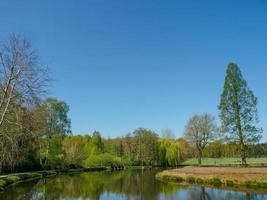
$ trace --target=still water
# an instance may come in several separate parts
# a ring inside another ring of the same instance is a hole
[[[8,188],[2,193],[0,193],[0,199],[7,200],[81,200],[85,199],[92,200],[174,200],[178,199],[185,200],[208,200],[212,199],[219,200],[229,199],[236,200],[248,199],[255,200],[260,200],[267,199],[267,195],[226,190],[192,186],[193,187],[183,187],[178,184],[163,183],[155,179],[156,170],[124,170],[126,171],[106,172],[93,172],[69,175],[65,175],[21,183]]]

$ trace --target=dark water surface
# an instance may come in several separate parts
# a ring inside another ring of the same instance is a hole
[[[0,193],[0,199],[7,200],[59,200],[81,200],[85,199],[92,200],[105,200],[109,199],[114,200],[173,200],[179,199],[184,200],[208,200],[212,199],[219,200],[227,199],[238,200],[244,199],[259,200],[267,199],[267,195],[252,193],[248,193],[202,187],[183,187],[178,184],[163,183],[155,179],[156,170],[124,170],[126,171],[106,172],[93,172],[70,175],[65,175],[21,183],[8,188],[2,193]]]

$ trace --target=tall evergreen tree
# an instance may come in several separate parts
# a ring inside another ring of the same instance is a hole
[[[223,90],[219,107],[222,124],[223,131],[226,133],[226,138],[230,141],[239,144],[240,151],[242,160],[242,165],[246,166],[247,149],[247,145],[253,143],[260,141],[262,130],[256,127],[257,122],[258,124],[257,107],[257,99],[249,88],[246,81],[245,81],[239,68],[235,63],[229,63],[228,67]]]

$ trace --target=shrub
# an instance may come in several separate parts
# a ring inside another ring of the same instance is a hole
[[[226,180],[226,185],[229,186],[233,186],[234,184],[234,182],[230,180]]]
[[[251,188],[255,187],[255,183],[251,181],[246,181],[245,184],[247,187]]]
[[[4,178],[5,181],[9,184],[10,184],[20,181],[20,177],[16,176],[8,176]]]
[[[198,177],[199,178],[196,178],[195,182],[198,184],[203,184],[204,182],[204,180]]]
[[[213,179],[209,179],[208,182],[210,184],[216,186],[221,186],[222,185],[222,181],[218,178],[211,178]]]
[[[259,183],[259,187],[262,188],[263,188],[267,189],[267,182],[261,182],[263,183]]]
[[[7,184],[7,182],[5,180],[1,179],[0,180],[0,188],[4,188]]]
[[[21,174],[18,176],[22,179],[28,179],[37,177],[41,177],[43,175],[39,173],[33,173],[35,172],[31,173],[27,173]]]
[[[164,176],[157,176],[162,180],[167,182],[171,181],[169,182],[183,182],[183,178],[182,177],[178,177],[174,176],[162,175]]]
[[[49,176],[53,176],[57,174],[57,172],[55,171],[45,171],[41,173],[43,174],[43,176],[45,177]]]
[[[194,177],[188,176],[185,181],[188,183],[192,184],[195,183],[195,178]]]
[[[83,163],[83,166],[86,167],[90,167],[107,166],[122,166],[123,164],[120,158],[107,153],[103,153],[105,154],[92,155],[87,158]]]
[[[246,181],[245,184],[247,187],[252,188],[267,188],[267,183],[266,182],[262,182],[250,181]]]

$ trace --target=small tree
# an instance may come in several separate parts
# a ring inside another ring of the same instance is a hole
[[[216,118],[211,115],[207,114],[202,114],[204,115],[195,115],[191,118],[190,119],[186,127],[185,134],[185,139],[196,148],[198,160],[198,164],[201,165],[201,164],[203,153],[204,148],[215,138],[217,132],[217,128],[215,123],[215,119]]]
[[[257,128],[255,124],[258,122],[257,111],[257,99],[254,95],[252,91],[248,88],[247,83],[243,78],[242,74],[240,70],[236,64],[230,63],[228,67],[223,90],[219,107],[220,113],[220,117],[222,122],[223,132],[227,133],[226,137],[229,141],[234,142],[239,144],[240,152],[241,152],[242,164],[244,166],[246,165],[247,149],[247,145],[253,143],[258,142],[261,137],[261,129]]]

